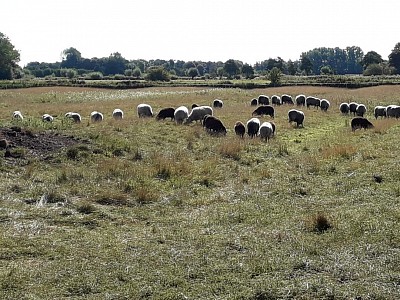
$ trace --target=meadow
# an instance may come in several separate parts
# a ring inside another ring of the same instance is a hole
[[[378,299],[398,299],[400,295],[400,192],[399,145],[400,121],[393,119],[375,119],[372,112],[375,105],[400,104],[400,86],[380,86],[357,89],[299,86],[245,90],[225,88],[158,87],[129,90],[53,87],[0,90],[0,123],[4,138],[12,140],[11,157],[5,157],[5,150],[0,150],[0,299],[6,299]],[[250,100],[260,94],[279,95],[311,95],[330,100],[331,108],[325,113],[315,109],[301,108],[305,114],[304,129],[287,122],[287,111],[292,107],[284,105],[275,108],[276,136],[268,142],[234,136],[233,125],[239,120],[245,123],[251,116]],[[224,108],[213,110],[229,130],[227,135],[219,137],[208,135],[200,124],[178,125],[168,120],[138,119],[135,107],[140,103],[150,104],[156,113],[163,107],[198,104],[210,105],[215,98],[224,100]],[[373,129],[352,132],[350,126],[351,117],[340,115],[339,103],[352,101],[365,104],[368,109],[366,117],[375,125]],[[82,124],[73,124],[63,117],[68,110],[82,114]],[[89,116],[94,109],[105,114],[105,121],[91,124]],[[117,107],[126,112],[123,121],[112,120],[111,113]],[[43,123],[40,116],[46,112],[56,117],[53,123]],[[25,116],[23,121],[11,120],[13,110],[20,110]]]

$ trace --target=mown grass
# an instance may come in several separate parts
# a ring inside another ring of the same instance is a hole
[[[45,88],[0,91],[0,118],[2,126],[18,125],[36,132],[47,131],[80,138],[81,143],[62,149],[46,160],[33,157],[26,150],[22,158],[6,159],[0,149],[1,190],[0,205],[0,299],[13,299],[398,299],[400,292],[400,230],[398,148],[399,120],[373,120],[372,112],[374,105],[399,104],[400,87],[388,86],[355,90],[315,87],[286,87],[254,90],[186,88],[153,88],[131,91],[60,88]],[[233,127],[236,121],[246,122],[251,116],[250,100],[260,94],[269,94],[313,95],[330,100],[331,106],[327,113],[312,109],[303,109],[306,116],[304,128],[295,128],[287,122],[287,106],[276,107],[277,135],[267,143],[257,139],[239,138],[234,135]],[[135,109],[138,103],[149,103],[156,113],[162,107],[209,103],[216,98],[224,100],[224,107],[215,111],[229,130],[226,137],[209,136],[199,124],[176,125],[172,122],[137,118]],[[368,108],[367,117],[375,124],[375,129],[350,132],[350,119],[337,112],[341,101],[365,103]],[[78,111],[83,118],[82,124],[72,124],[61,117],[68,111]],[[93,109],[103,112],[106,118],[102,123],[90,124],[88,116]],[[117,106],[125,111],[125,119],[119,122],[111,119],[111,112]],[[58,115],[53,124],[43,124],[39,118],[44,113]],[[11,120],[11,112],[18,109],[27,117],[21,123]],[[383,180],[377,184],[373,175],[380,175]]]

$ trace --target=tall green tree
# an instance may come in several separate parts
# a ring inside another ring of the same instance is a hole
[[[15,49],[14,45],[10,42],[9,38],[0,32],[0,79],[13,79],[19,68],[18,63],[20,60],[20,56],[19,52]]]
[[[246,64],[243,65],[241,69],[241,73],[247,78],[251,78],[254,74],[254,70],[252,66],[246,63]]]
[[[396,73],[399,74],[400,74],[400,42],[398,43],[397,43],[392,51],[389,56],[389,66],[393,67],[396,69]]]
[[[363,66],[364,70],[367,69],[368,66],[372,64],[378,64],[378,65],[383,62],[381,55],[374,51],[368,51],[364,56],[361,62],[362,66]]]
[[[223,68],[225,72],[228,76],[230,78],[231,78],[237,74],[239,73],[239,67],[235,60],[231,59],[229,59],[224,63],[224,67]]]
[[[304,71],[306,75],[310,75],[313,67],[313,65],[310,59],[303,53],[301,57],[300,66],[300,70]]]
[[[71,47],[64,50],[63,50],[62,54],[62,58],[61,67],[64,68],[80,68],[80,64],[82,60],[82,57],[80,52],[76,49],[72,47]]]

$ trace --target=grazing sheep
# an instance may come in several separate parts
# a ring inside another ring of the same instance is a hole
[[[313,106],[317,108],[317,110],[320,105],[320,101],[321,103],[320,99],[315,97],[310,96],[306,98],[305,103],[308,109],[310,107],[308,106]]]
[[[123,111],[121,109],[117,108],[115,109],[114,109],[112,113],[112,117],[116,120],[120,120],[123,119],[124,115]]]
[[[351,112],[354,116],[356,114],[356,110],[358,105],[358,103],[354,102],[350,102],[349,104],[349,108],[350,114]]]
[[[303,128],[304,127],[303,122],[305,117],[303,112],[295,109],[292,109],[288,111],[288,115],[289,123],[294,122],[296,122],[297,126],[298,128],[301,124]]]
[[[192,103],[191,109],[196,108],[194,107],[199,107],[199,105],[195,103],[193,105]]]
[[[293,105],[294,103],[292,97],[292,96],[285,94],[284,93],[281,97],[282,101],[282,104],[286,104]]]
[[[386,113],[387,111],[387,107],[383,106],[376,106],[374,109],[374,115],[376,120],[380,115],[381,118],[386,117],[387,117]]]
[[[12,115],[13,118],[16,119],[23,120],[23,116],[21,112],[19,111],[14,111]]]
[[[341,103],[339,107],[340,112],[343,114],[348,114],[350,110],[349,104],[347,103]]]
[[[280,97],[276,95],[272,95],[274,96],[271,96],[271,103],[274,105],[281,105],[282,103],[282,101]]]
[[[214,116],[210,115],[206,115],[204,118],[203,123],[203,127],[210,133],[223,134],[224,136],[227,132],[226,128],[223,124],[222,121]]]
[[[190,113],[185,122],[186,124],[190,123],[194,121],[202,121],[205,115],[213,115],[213,109],[209,106],[200,106],[192,109],[191,113]]]
[[[213,99],[213,107],[216,108],[222,108],[223,106],[223,101],[219,99],[215,99],[214,101]]]
[[[188,108],[184,106],[181,106],[177,108],[174,113],[174,117],[175,121],[177,124],[181,124],[188,118],[189,112]]]
[[[69,112],[65,114],[65,117],[72,119],[75,123],[80,123],[81,121],[81,117],[79,113],[71,112]]]
[[[269,105],[269,97],[265,95],[259,95],[258,98],[258,104],[261,105]]]
[[[251,101],[250,105],[253,106],[257,106],[258,104],[258,99],[257,98],[253,98]]]
[[[167,107],[169,108],[164,108],[160,110],[156,117],[156,120],[163,120],[167,118],[171,118],[171,121],[174,120],[175,108],[171,107]]]
[[[322,99],[320,103],[321,110],[326,112],[330,106],[330,102],[328,100],[324,99]]]
[[[256,116],[268,115],[274,118],[274,107],[273,107],[269,105],[264,105],[266,106],[260,106],[255,109],[252,114],[252,116],[258,115]]]
[[[396,118],[397,120],[400,116],[400,106],[396,105],[389,105],[386,109],[386,113],[387,117]]]
[[[90,114],[90,118],[92,122],[99,122],[103,121],[103,114],[99,112],[95,111],[94,111]]]
[[[299,95],[297,95],[295,99],[297,107],[298,106],[305,106],[306,96],[301,94]]]
[[[234,130],[236,134],[237,135],[238,135],[243,138],[243,137],[245,133],[245,126],[242,122],[238,121],[237,121],[234,126]]]
[[[48,122],[52,122],[54,118],[50,115],[49,114],[46,114],[42,115],[42,121]]]
[[[362,104],[359,104],[356,108],[356,115],[359,116],[363,117],[367,110],[366,106]]]
[[[247,130],[248,135],[252,138],[256,136],[257,136],[260,126],[260,120],[257,118],[253,118],[249,120],[248,120],[246,124]]]
[[[269,122],[264,122],[260,125],[258,133],[261,139],[265,139],[265,141],[268,141],[274,134],[274,129],[271,123]]]
[[[137,110],[138,116],[139,118],[146,117],[153,117],[153,111],[151,106],[147,104],[140,104],[137,106]]]
[[[365,118],[361,117],[356,117],[352,119],[351,124],[352,131],[354,131],[357,129],[365,128],[364,129],[372,128],[374,127],[372,123]]]

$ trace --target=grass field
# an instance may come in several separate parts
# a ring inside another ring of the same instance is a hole
[[[287,87],[249,90],[193,88],[153,88],[134,90],[79,89],[66,87],[7,90],[0,90],[0,124],[5,138],[14,141],[11,150],[12,157],[5,157],[6,150],[0,150],[0,299],[341,299],[400,299],[400,215],[399,120],[373,119],[374,105],[400,104],[400,86],[381,86],[355,90],[321,87]],[[250,100],[260,94],[273,95],[311,95],[328,99],[332,105],[327,112],[304,108],[305,117],[304,128],[296,128],[286,120],[289,106],[276,107],[276,136],[267,143],[259,139],[239,138],[234,135],[233,126],[239,120],[245,123],[251,116]],[[215,97],[224,100],[224,107],[214,111],[229,130],[225,137],[209,136],[200,124],[178,125],[168,120],[157,122],[154,118],[138,119],[135,107],[140,103],[149,103],[157,113],[163,107],[198,104],[210,105]],[[339,103],[353,101],[364,104],[368,107],[367,118],[375,124],[375,129],[350,131],[350,116],[343,116],[338,112]],[[79,112],[83,118],[82,124],[71,124],[62,116],[69,111]],[[93,124],[88,119],[92,110],[103,112],[106,120]],[[118,107],[125,111],[124,121],[114,121],[110,113]],[[40,116],[45,113],[57,116],[52,124],[43,123]],[[13,110],[20,110],[25,116],[23,121],[11,120]]]

